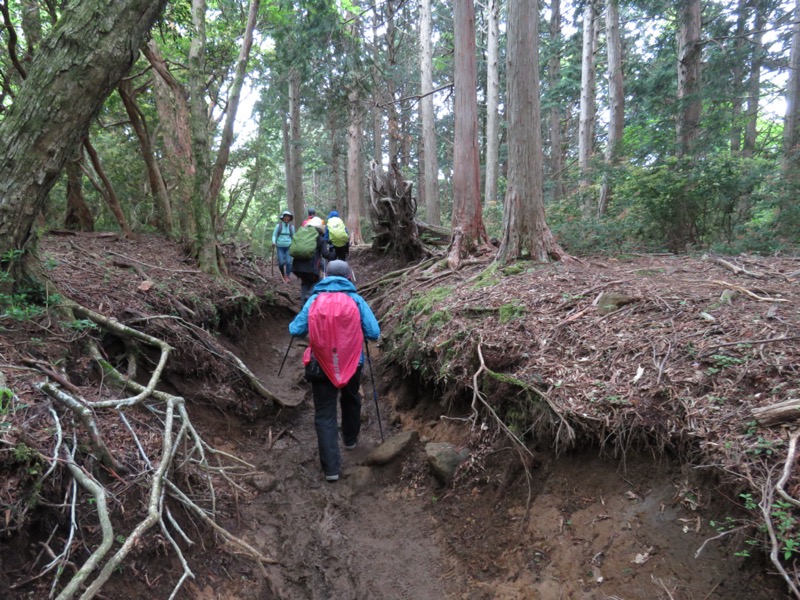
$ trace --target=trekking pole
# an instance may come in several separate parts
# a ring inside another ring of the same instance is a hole
[[[289,343],[288,347],[280,367],[279,369],[278,376],[280,376],[283,367],[287,358],[293,342],[294,338],[294,336],[292,336]]]
[[[374,373],[370,356],[368,343],[365,338],[365,345],[367,358],[370,370],[371,380],[373,391],[373,395],[379,427],[382,443],[384,440],[384,436],[381,421],[378,402],[378,398],[377,391],[375,386]]]

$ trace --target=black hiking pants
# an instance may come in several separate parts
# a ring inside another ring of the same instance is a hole
[[[352,446],[357,442],[361,425],[361,403],[360,384],[362,365],[360,365],[346,386],[338,390],[327,377],[311,384],[315,408],[315,426],[318,442],[321,466],[326,476],[340,474],[341,466],[341,455],[338,441],[337,412],[337,398],[341,407],[342,416],[341,421],[342,437],[345,445]]]

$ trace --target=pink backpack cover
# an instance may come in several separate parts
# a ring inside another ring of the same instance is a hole
[[[343,388],[350,380],[358,368],[364,339],[361,324],[360,312],[356,303],[349,295],[343,292],[326,292],[318,294],[310,308],[308,320],[310,345],[305,351],[303,361],[306,366],[313,356],[319,363],[328,378],[336,388]]]

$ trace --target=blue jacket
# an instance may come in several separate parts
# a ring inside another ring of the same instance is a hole
[[[320,293],[333,292],[346,292],[357,304],[361,317],[362,330],[366,339],[374,341],[380,337],[380,327],[372,311],[364,299],[357,293],[354,284],[344,277],[336,276],[328,276],[317,283],[312,294],[304,305],[302,310],[289,325],[289,331],[292,336],[303,336],[308,334],[308,318],[310,307]],[[363,363],[363,351],[359,363]]]

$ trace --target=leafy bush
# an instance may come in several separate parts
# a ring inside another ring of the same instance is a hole
[[[614,194],[606,215],[601,218],[591,216],[596,205],[596,189],[588,187],[559,203],[548,207],[548,222],[566,249],[577,254],[597,252],[622,252],[634,249],[654,250],[667,249],[680,252],[698,248],[710,248],[721,252],[736,253],[744,251],[773,252],[797,241],[800,224],[800,207],[792,200],[797,195],[774,172],[774,163],[752,158],[733,157],[726,151],[708,157],[687,159],[670,158],[659,164],[643,166],[629,165],[607,172]]]

